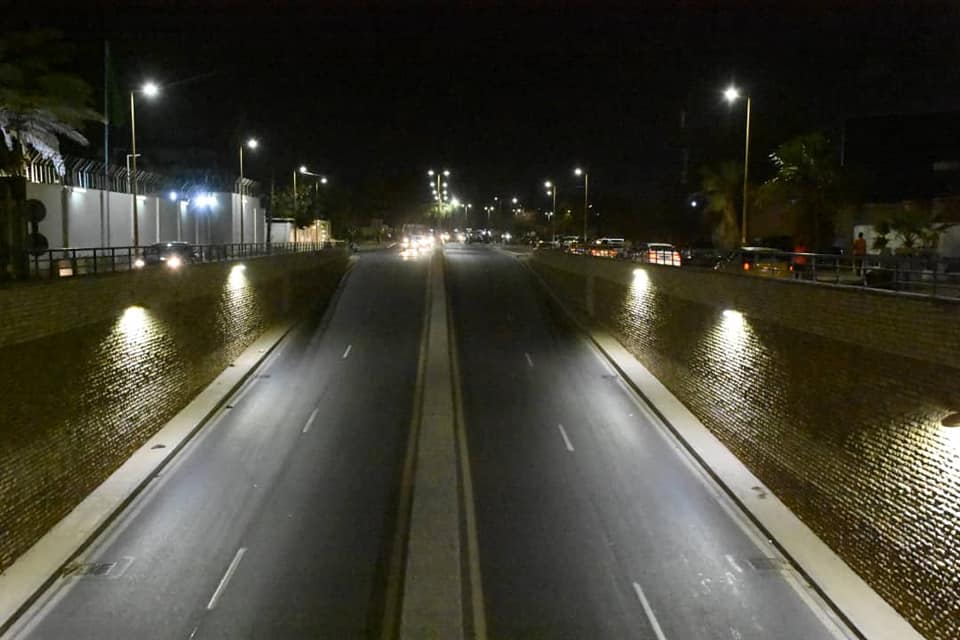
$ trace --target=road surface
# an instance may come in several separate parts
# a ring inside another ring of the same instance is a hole
[[[361,253],[334,308],[299,325],[225,409],[83,555],[91,563],[116,563],[105,574],[62,579],[14,628],[18,638],[379,638],[383,617],[388,559],[397,521],[400,478],[413,412],[429,260],[403,258],[394,250]],[[695,464],[537,285],[532,274],[515,257],[486,246],[446,246],[447,296],[455,331],[461,402],[472,471],[484,613],[489,638],[550,638],[711,640],[843,638],[848,636],[812,593]]]

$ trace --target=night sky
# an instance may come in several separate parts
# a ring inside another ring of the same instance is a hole
[[[578,162],[590,167],[592,187],[598,201],[615,197],[622,208],[653,200],[679,177],[682,144],[690,146],[692,181],[702,164],[742,157],[743,107],[727,107],[719,93],[732,80],[753,95],[756,168],[762,175],[765,155],[788,136],[820,128],[836,138],[844,119],[866,115],[960,110],[960,8],[946,3],[819,3],[803,8],[754,3],[503,4],[477,3],[466,5],[301,5],[183,4],[179,9],[149,3],[134,9],[119,4],[34,6],[27,16],[19,6],[5,22],[8,27],[47,26],[61,27],[80,48],[76,67],[95,87],[102,87],[102,40],[109,37],[121,79],[130,85],[148,77],[169,84],[161,100],[138,109],[139,144],[148,164],[152,148],[205,150],[224,171],[232,165],[238,140],[251,133],[262,139],[262,149],[248,161],[248,174],[265,182],[304,162],[357,189],[384,179],[409,185],[403,198],[427,197],[425,169],[444,166],[455,172],[453,192],[480,205],[499,193],[545,207],[540,185],[547,176],[561,179],[561,196],[576,189],[570,170]],[[121,128],[114,133],[117,147],[128,144],[128,134]],[[685,136],[678,129],[681,111],[686,111],[689,128]],[[103,134],[91,127],[94,154]]]

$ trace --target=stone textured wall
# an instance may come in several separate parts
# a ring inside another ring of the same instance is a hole
[[[328,300],[347,264],[343,252],[333,251],[252,259],[239,267],[238,263],[200,264],[175,272],[157,266],[140,272],[61,280],[0,289],[0,572],[66,514],[250,345],[270,324]]]
[[[873,292],[754,277],[652,266],[540,252],[530,262],[548,284],[582,319],[606,327],[805,522],[929,639],[960,639],[960,428],[941,427],[941,418],[960,409],[960,306]]]

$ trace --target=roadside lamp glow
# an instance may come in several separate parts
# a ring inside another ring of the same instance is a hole
[[[170,192],[169,193],[169,200],[173,201],[177,201],[178,194],[176,191],[172,191]]]
[[[427,171],[429,177],[430,175],[431,177],[435,175],[435,173],[432,169]]]
[[[248,140],[246,144],[248,148],[252,149],[256,149],[257,148],[259,143],[257,142],[259,141],[254,138],[252,138]]]
[[[299,172],[302,174],[306,174],[307,170],[307,168],[305,165],[301,165],[299,169]]]
[[[444,169],[443,174],[445,177],[449,177],[450,176],[450,172],[449,170],[445,170]]]
[[[156,97],[159,93],[159,88],[157,84],[153,82],[146,82],[142,87],[142,93],[147,97]]]
[[[724,92],[724,99],[731,103],[735,101],[741,97],[740,91],[735,87],[731,85]]]
[[[941,419],[941,425],[945,427],[960,427],[960,412],[956,412],[948,415]]]
[[[575,168],[574,173],[576,176],[580,176],[583,174],[583,170],[582,169],[578,167],[579,168]]]

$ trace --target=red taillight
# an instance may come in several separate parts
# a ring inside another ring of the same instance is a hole
[[[746,262],[743,263],[743,268],[745,271],[749,271],[751,267],[750,268],[750,263]]]

